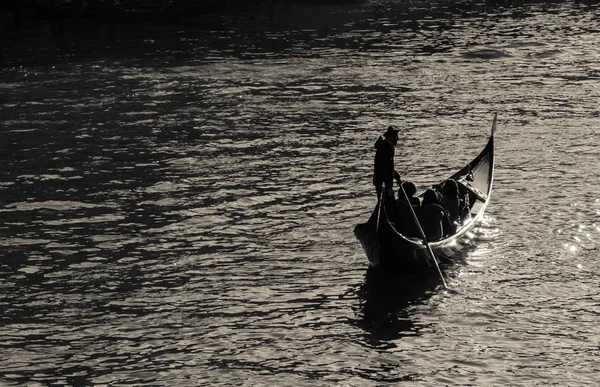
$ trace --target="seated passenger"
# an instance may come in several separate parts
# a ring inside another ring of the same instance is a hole
[[[443,238],[444,236],[453,231],[453,226],[450,221],[446,211],[440,204],[436,192],[432,189],[427,189],[423,195],[423,202],[422,207],[417,210],[419,221],[428,241],[435,241]]]
[[[411,208],[414,210],[420,206],[420,202],[419,198],[414,196],[418,190],[413,182],[402,182],[402,186],[398,190],[398,198],[396,201],[398,220],[396,223],[398,231],[407,236],[414,237],[420,237],[420,234],[414,220]],[[406,200],[407,195],[410,204],[410,208]],[[404,193],[404,192],[406,192],[406,197]]]
[[[420,206],[421,204],[419,198],[414,196],[417,192],[417,188],[415,183],[404,181],[398,191],[398,197],[397,201],[399,205],[401,201],[402,203],[406,203],[406,195],[408,197],[409,201],[412,206]],[[406,194],[404,196],[403,189]]]
[[[442,187],[442,193],[441,204],[448,212],[452,223],[456,223],[460,222],[460,201],[458,191],[458,187],[457,182],[451,179],[447,179],[444,183]]]

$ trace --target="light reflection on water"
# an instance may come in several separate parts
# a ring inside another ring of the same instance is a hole
[[[597,372],[598,341],[597,253],[599,200],[594,182],[597,175],[597,36],[592,27],[594,8],[557,5],[549,13],[534,5],[520,12],[508,8],[427,18],[414,9],[415,21],[392,9],[383,17],[360,8],[310,8],[313,16],[258,26],[252,16],[215,17],[210,23],[230,23],[230,32],[143,27],[148,36],[141,43],[124,27],[117,27],[115,40],[73,41],[71,48],[41,48],[35,59],[18,59],[16,50],[4,50],[4,57],[23,65],[0,72],[1,124],[0,237],[1,338],[0,381],[5,384],[140,385],[294,385],[467,384],[532,385],[537,382],[591,384]],[[367,272],[367,261],[351,232],[355,224],[366,220],[375,202],[370,179],[373,140],[392,121],[402,128],[397,162],[402,175],[424,186],[444,178],[475,155],[485,143],[494,110],[499,112],[496,183],[488,214],[449,275],[450,292],[440,291],[438,283],[417,282],[418,291]],[[320,17],[338,21],[334,29],[317,25]]]

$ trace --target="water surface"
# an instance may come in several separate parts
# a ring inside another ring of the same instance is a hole
[[[435,6],[422,3],[369,2],[344,6],[262,6],[252,12],[213,14],[178,25],[66,23],[61,31],[25,25],[20,32],[5,32],[4,68],[0,73],[0,158],[0,385],[125,385],[170,386],[225,385],[364,386],[399,385],[596,385],[600,352],[598,256],[600,199],[597,193],[599,90],[597,6],[578,2],[534,3],[521,6]],[[494,111],[499,114],[496,142],[497,164],[492,202],[468,249],[458,252],[461,262],[448,275],[449,293],[433,281],[408,292],[393,281],[368,274],[367,260],[352,232],[354,224],[366,221],[376,201],[371,178],[374,139],[391,123],[401,127],[396,169],[422,188],[446,177],[478,153],[487,140]]]

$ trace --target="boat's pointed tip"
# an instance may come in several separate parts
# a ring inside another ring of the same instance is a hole
[[[497,120],[498,113],[496,111],[494,114],[492,126],[491,133],[491,137],[493,137],[495,133]]]

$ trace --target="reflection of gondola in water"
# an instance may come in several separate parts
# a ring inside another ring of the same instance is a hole
[[[405,273],[388,270],[380,266],[374,267],[369,265],[364,280],[357,292],[359,303],[357,314],[360,327],[369,334],[370,343],[375,346],[390,345],[385,342],[409,336],[418,336],[425,325],[414,322],[415,316],[413,307],[424,304],[444,286],[444,282],[441,278],[426,271],[419,273]],[[445,273],[451,277],[455,276],[467,257],[475,246],[470,244],[454,252],[451,261],[443,256],[439,257],[444,264]]]
[[[392,274],[379,267],[369,267],[365,276],[365,280],[358,291],[360,303],[358,312],[359,324],[361,328],[368,332],[373,345],[380,346],[382,342],[388,342],[402,337],[419,335],[419,326],[414,324],[409,307],[426,302],[432,296],[442,283],[440,278],[436,276],[420,276],[396,274]]]
[[[415,233],[411,236],[405,232],[401,234],[392,220],[393,216],[390,212],[394,206],[386,203],[384,194],[378,202],[368,221],[355,227],[354,234],[360,242],[372,267],[380,266],[397,269],[405,273],[419,273],[435,269],[436,265],[432,260],[431,253],[442,254],[450,247],[454,246],[482,219],[484,211],[489,202],[492,188],[494,167],[494,133],[496,125],[496,116],[494,116],[491,134],[485,147],[478,156],[449,178],[456,181],[468,194],[470,217],[464,220],[460,226],[439,240],[425,242]],[[413,228],[421,227],[412,221]],[[416,213],[418,219],[420,214]]]

